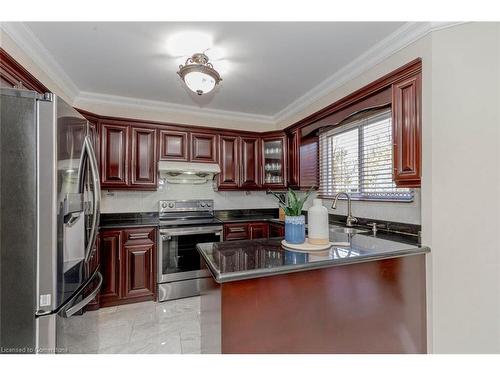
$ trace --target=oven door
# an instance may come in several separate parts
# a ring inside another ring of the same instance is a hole
[[[183,227],[161,229],[159,234],[158,271],[158,282],[162,283],[210,276],[207,269],[201,269],[201,256],[196,247],[197,243],[218,242],[222,241],[222,226],[217,226]]]

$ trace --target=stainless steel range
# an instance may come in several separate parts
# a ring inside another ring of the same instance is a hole
[[[196,248],[196,244],[206,242],[218,242],[223,240],[223,228],[222,223],[214,217],[213,200],[161,200],[159,204],[159,217],[160,221],[158,259],[158,301],[163,301],[199,295],[203,285],[211,276],[208,270],[201,267],[201,258]]]

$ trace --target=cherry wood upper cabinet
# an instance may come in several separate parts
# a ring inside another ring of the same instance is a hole
[[[218,179],[218,188],[222,190],[225,189],[237,189],[239,186],[240,174],[239,161],[238,144],[239,144],[237,136],[221,135],[219,138],[219,152],[220,158],[219,163],[221,170]]]
[[[131,163],[130,167],[131,173],[130,185],[133,186],[151,187],[156,189],[157,181],[156,137],[156,131],[155,129],[131,127]]]
[[[104,188],[122,188],[128,186],[129,152],[129,126],[111,124],[103,123],[101,130],[101,186]]]
[[[39,93],[44,93],[51,91],[16,61],[2,48],[0,48],[0,87],[7,87],[37,91]]]
[[[249,188],[253,189],[261,187],[261,170],[260,161],[261,163],[260,154],[260,140],[256,137],[240,137],[240,148],[241,152],[240,157],[240,188]]]
[[[164,130],[160,130],[160,160],[177,161],[189,161],[189,150],[188,146],[189,142],[189,133],[186,131]]]
[[[394,152],[393,163],[393,177],[395,182],[398,187],[420,187],[421,183],[421,72],[415,75],[393,84],[392,87],[392,113],[393,135]]]
[[[288,164],[289,168],[288,179],[288,186],[292,188],[298,188],[300,184],[299,178],[300,168],[300,129],[295,129],[288,137]]]
[[[287,155],[288,151],[288,144],[286,135],[281,136],[268,136],[262,138],[261,147],[261,166],[262,170],[261,172],[264,188],[281,189],[286,188],[287,182],[287,171],[288,159]]]
[[[191,132],[191,154],[190,161],[194,162],[198,162],[217,163],[217,145],[216,140],[217,136],[214,134],[203,133],[199,133]]]

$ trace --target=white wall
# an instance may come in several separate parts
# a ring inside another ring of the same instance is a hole
[[[499,185],[500,113],[500,24],[473,23],[435,32],[432,37],[431,93],[432,97],[431,123],[424,123],[424,158],[423,219],[424,241],[432,246],[431,254],[433,350],[438,353],[500,353],[500,249],[499,224],[500,204]]]

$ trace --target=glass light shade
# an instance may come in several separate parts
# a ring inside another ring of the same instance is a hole
[[[215,79],[209,75],[202,72],[194,72],[190,72],[185,75],[184,80],[189,89],[195,92],[199,95],[205,94],[213,90],[216,84]]]

